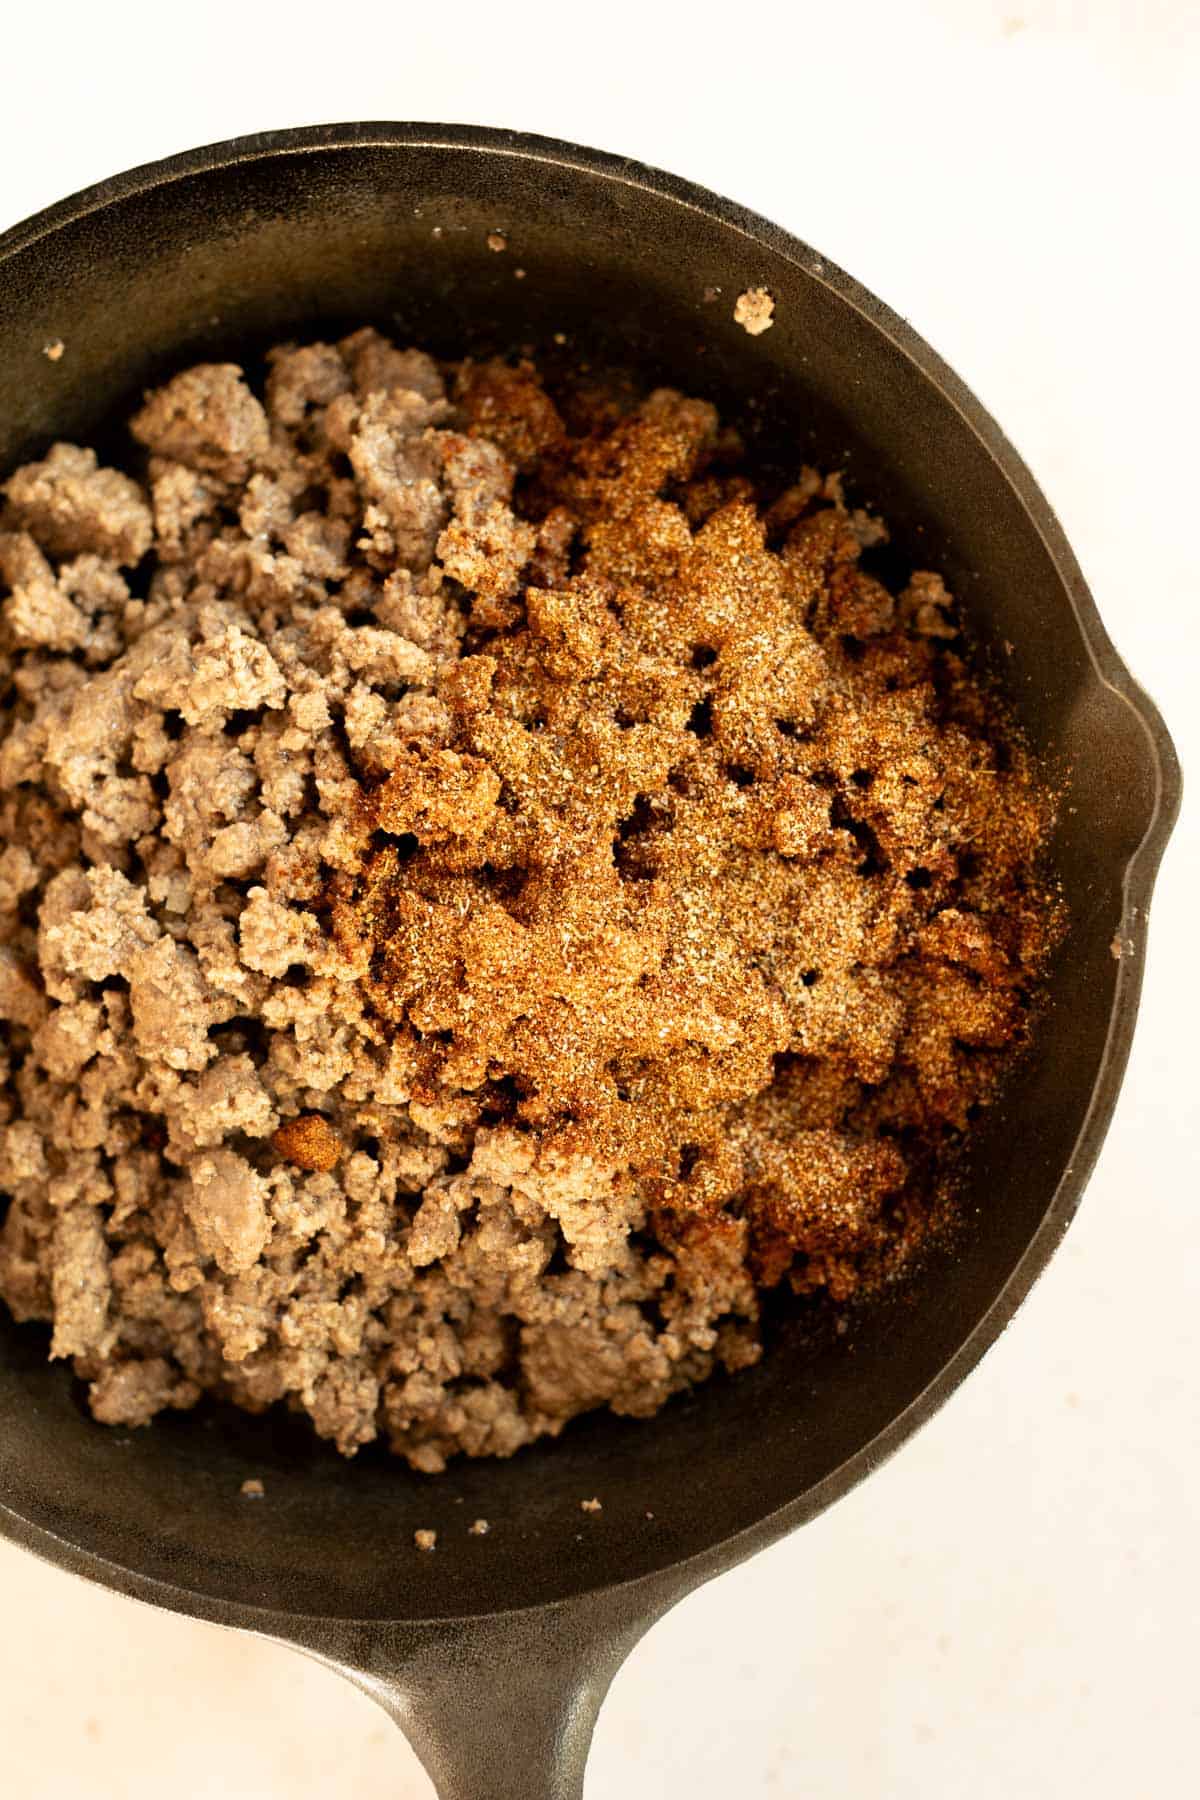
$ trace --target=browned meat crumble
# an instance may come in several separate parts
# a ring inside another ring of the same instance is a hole
[[[1055,932],[1055,905],[1035,874],[1050,805],[965,664],[953,597],[926,571],[893,595],[861,563],[885,529],[809,468],[781,495],[759,493],[709,405],[662,389],[634,404],[594,389],[553,400],[528,365],[440,366],[366,329],[339,343],[276,349],[261,399],[233,365],[197,366],[150,395],[132,422],[141,480],[64,443],[8,478],[0,514],[0,1294],[17,1319],[51,1323],[51,1355],[72,1360],[98,1420],[130,1426],[212,1392],[254,1412],[286,1400],[347,1455],[379,1436],[420,1470],[437,1471],[453,1453],[506,1455],[590,1407],[646,1417],[680,1388],[758,1357],[760,1292],[781,1283],[843,1299],[902,1270],[940,1215],[944,1153],[992,1093]]]

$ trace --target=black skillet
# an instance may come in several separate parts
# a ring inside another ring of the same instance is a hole
[[[962,1245],[926,1267],[904,1304],[862,1317],[848,1341],[784,1320],[762,1365],[672,1406],[657,1421],[582,1420],[560,1442],[430,1480],[372,1455],[347,1465],[288,1420],[187,1416],[126,1436],[90,1424],[39,1331],[0,1325],[0,1531],[51,1561],[151,1603],[289,1642],[337,1667],[378,1699],[407,1732],[445,1800],[579,1795],[596,1710],[623,1656],[673,1601],[816,1514],[878,1464],[942,1403],[1003,1328],[1065,1232],[1111,1116],[1136,1014],[1152,879],[1178,804],[1179,768],[1160,718],[1117,658],[1050,507],[994,422],[925,344],[872,296],[777,227],[691,184],[611,156],[505,131],[370,123],[277,133],[204,149],[106,181],[0,237],[0,472],[59,436],[94,442],[147,383],[190,361],[365,320],[445,354],[529,346],[623,364],[713,399],[746,425],[762,458],[843,467],[890,521],[903,556],[944,572],[997,665],[1032,742],[1065,773],[1068,788],[1053,852],[1073,921],[1033,1056],[974,1140],[968,1174],[971,1224]],[[738,292],[763,284],[776,300],[775,327],[753,340],[731,318]],[[266,1481],[267,1501],[247,1505],[238,1486],[250,1474]],[[414,1551],[414,1527],[440,1532],[434,1555]],[[492,1521],[487,1538],[464,1529],[479,1514]],[[597,1495],[604,1511],[583,1516],[579,1500]]]

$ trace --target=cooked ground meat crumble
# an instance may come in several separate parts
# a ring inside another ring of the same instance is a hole
[[[340,342],[274,350],[262,399],[231,365],[193,367],[150,396],[132,421],[141,480],[64,443],[8,479],[0,519],[0,1209],[0,1294],[17,1319],[52,1323],[51,1355],[72,1360],[99,1421],[130,1426],[213,1392],[255,1412],[286,1399],[347,1455],[378,1437],[424,1472],[456,1453],[506,1455],[590,1407],[649,1416],[677,1389],[757,1359],[760,1292],[781,1283],[842,1298],[895,1277],[941,1216],[943,1155],[992,1092],[1056,932],[1056,904],[1035,873],[1051,810],[1021,750],[965,667],[953,599],[934,573],[889,593],[859,559],[886,531],[807,467],[783,494],[760,494],[709,405],[663,389],[637,402],[592,386],[552,399],[530,365],[440,365],[367,329]]]

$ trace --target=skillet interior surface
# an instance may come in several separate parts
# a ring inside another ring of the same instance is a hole
[[[1050,510],[990,420],[914,334],[842,275],[783,233],[709,194],[615,159],[505,132],[367,125],[243,140],[116,179],[0,239],[0,472],[60,436],[95,442],[148,383],[189,362],[366,321],[441,353],[551,348],[557,332],[578,352],[715,400],[769,461],[847,468],[857,494],[882,510],[905,557],[944,572],[1001,675],[1026,732],[1065,785],[1054,856],[1072,918],[1033,1055],[977,1132],[965,1181],[969,1229],[892,1304],[863,1316],[847,1340],[786,1321],[761,1365],[676,1403],[651,1424],[592,1417],[506,1463],[459,1464],[433,1481],[370,1453],[347,1465],[293,1420],[199,1413],[123,1434],[90,1423],[64,1369],[46,1365],[46,1333],[0,1322],[0,1530],[111,1584],[192,1611],[271,1629],[297,1615],[366,1620],[444,1619],[526,1608],[690,1564],[703,1574],[801,1521],[865,1473],[943,1399],[1005,1323],[1067,1225],[1112,1108],[1136,1008],[1146,899],[1177,796],[1174,758],[1160,724],[1113,654]],[[731,319],[736,294],[760,283],[776,296],[776,327],[752,340]],[[246,1475],[264,1479],[268,1503],[248,1508],[237,1495]],[[443,1534],[436,1558],[413,1554],[415,1526]],[[482,1513],[493,1525],[486,1540],[468,1537],[464,1522]],[[601,1495],[603,1514],[582,1518],[579,1500]],[[485,246],[496,227],[509,237],[505,255]],[[41,349],[56,337],[67,347],[56,364]],[[1118,962],[1110,947],[1120,929],[1130,952]]]

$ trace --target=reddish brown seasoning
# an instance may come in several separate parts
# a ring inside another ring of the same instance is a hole
[[[576,549],[479,628],[439,682],[454,728],[436,753],[414,741],[354,804],[357,857],[332,888],[332,931],[366,975],[368,1002],[410,1058],[418,1095],[470,1123],[505,1120],[546,1155],[632,1177],[664,1247],[735,1238],[746,1221],[755,1278],[845,1297],[910,1257],[939,1204],[930,1170],[992,1091],[1006,1051],[1023,1038],[1025,1004],[1052,937],[1054,909],[1035,872],[1050,809],[1022,750],[966,667],[954,602],[937,575],[921,571],[895,596],[862,566],[862,553],[887,535],[877,519],[846,509],[839,482],[806,471],[763,519],[752,483],[723,457],[712,408],[667,392],[567,439],[532,371],[468,371],[463,398],[469,416],[522,458],[536,521],[567,515]]]
[[[343,1153],[343,1144],[325,1118],[321,1114],[307,1113],[281,1124],[272,1135],[272,1143],[280,1155],[299,1168],[315,1171],[328,1171],[335,1167]]]

